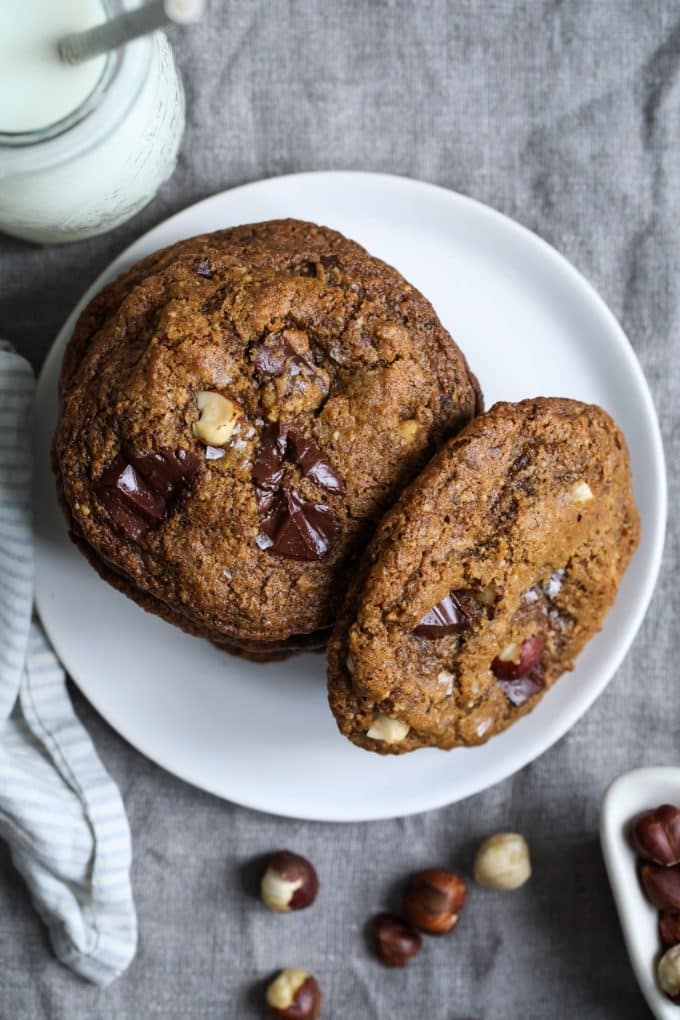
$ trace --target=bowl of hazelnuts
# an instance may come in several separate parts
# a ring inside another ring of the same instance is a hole
[[[680,767],[659,767],[634,769],[618,777],[610,786],[603,801],[600,830],[602,849],[630,960],[642,992],[653,1014],[660,1020],[680,1020]]]

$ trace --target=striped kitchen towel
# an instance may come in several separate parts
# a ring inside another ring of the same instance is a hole
[[[129,875],[131,856],[130,830],[119,791],[100,762],[89,737],[73,710],[62,670],[33,615],[33,545],[31,519],[31,452],[29,424],[34,382],[30,365],[0,340],[0,835],[9,845],[14,866],[26,881],[35,907],[46,924],[56,956],[84,978],[105,986],[126,969],[136,951],[137,927]]]

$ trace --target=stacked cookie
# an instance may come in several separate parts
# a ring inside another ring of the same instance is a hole
[[[497,406],[483,416],[481,394],[466,361],[425,298],[391,268],[334,231],[290,219],[231,229],[181,242],[148,258],[103,290],[83,312],[65,354],[53,462],[71,536],[102,576],[150,611],[233,652],[266,661],[325,644],[335,623],[329,646],[329,698],[342,732],[361,747],[394,754],[426,745],[447,747],[484,741],[533,706],[600,626],[639,537],[625,442],[605,412],[573,401],[544,399]]]
[[[441,442],[471,420],[482,404],[479,390],[463,356],[424,297],[392,269],[334,231],[295,221],[277,221],[242,227],[184,241],[144,260],[101,292],[83,312],[65,354],[61,385],[61,414],[54,444],[54,465],[71,535],[102,576],[143,606],[195,634],[254,658],[270,659],[324,643],[361,550],[385,509]]]

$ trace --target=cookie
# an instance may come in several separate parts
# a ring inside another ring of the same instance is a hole
[[[328,644],[330,704],[342,733],[359,746],[383,754],[399,754],[426,746],[449,748],[483,743],[532,709],[602,625],[639,538],[639,520],[633,497],[626,442],[614,422],[602,409],[566,399],[537,398],[516,404],[498,403],[446,444],[402,496],[380,524]]]
[[[465,425],[481,408],[481,394],[463,356],[424,297],[393,269],[335,231],[290,219],[256,224],[189,239],[148,257],[103,290],[83,312],[65,353],[60,385],[61,412],[53,447],[53,464],[71,535],[103,577],[149,610],[195,634],[261,660],[322,644],[335,617],[355,555],[364,545],[380,515],[438,445]]]

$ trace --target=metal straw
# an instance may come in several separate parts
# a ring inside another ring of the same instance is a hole
[[[67,36],[59,42],[59,53],[62,60],[70,65],[76,65],[117,48],[140,36],[145,35],[171,24],[185,24],[195,21],[201,16],[203,9],[203,0],[154,0],[149,4],[132,11],[125,12],[89,30]]]

